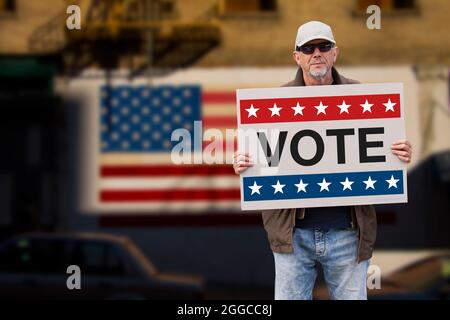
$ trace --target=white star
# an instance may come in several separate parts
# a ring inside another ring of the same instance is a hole
[[[255,193],[261,194],[260,193],[259,189],[263,186],[261,185],[257,185],[255,180],[254,183],[252,186],[247,186],[252,190],[251,195],[253,195]]]
[[[280,113],[279,113],[282,108],[281,107],[277,107],[276,103],[273,104],[275,105],[271,108],[267,108],[272,112],[271,117],[275,115],[281,116],[280,115]]]
[[[397,188],[397,181],[398,183],[399,179],[394,179],[393,175],[390,176],[392,177],[388,180],[385,181],[389,183],[389,185],[388,189],[391,189],[389,188],[393,187]]]
[[[328,186],[332,183],[327,182],[323,177],[323,181],[320,183],[317,184],[321,187],[320,191],[321,193],[324,189],[325,190],[329,191]]]
[[[306,183],[303,183],[302,178],[299,183],[294,185],[298,188],[297,193],[301,191],[307,192],[306,191],[306,187],[308,184],[309,183],[304,184]]]
[[[303,110],[305,107],[300,106],[298,102],[297,101],[297,105],[294,107],[290,107],[295,111],[294,116],[298,114],[304,115],[303,114]]]
[[[350,181],[349,182],[348,177],[346,177],[346,180],[342,182],[340,182],[343,186],[343,191],[347,189],[352,190],[351,186],[354,182],[355,181]]]
[[[387,103],[383,103],[383,104],[386,108],[385,112],[389,111],[389,110],[394,112],[394,107],[396,104],[397,103],[392,103],[390,99],[389,99]]]
[[[321,103],[317,106],[314,107],[318,110],[317,115],[321,113],[326,114],[325,110],[328,106],[322,104],[322,101],[319,102]]]
[[[342,114],[344,112],[348,114],[349,114],[348,108],[352,105],[348,105],[344,102],[346,101],[344,99],[341,105],[337,105],[340,109],[340,114]]]
[[[285,185],[280,184],[279,180],[277,180],[277,184],[276,185],[272,185],[272,186],[274,189],[274,193],[275,195],[278,191],[279,192],[283,193],[283,187],[284,189]]]
[[[366,191],[369,188],[375,189],[374,185],[376,182],[376,180],[372,180],[370,176],[369,176],[368,180],[364,181],[363,181],[366,185]]]
[[[363,107],[363,113],[367,111],[371,112],[370,113],[372,112],[371,108],[373,105],[374,104],[369,104],[367,98],[364,104],[360,104],[361,107]]]
[[[254,108],[253,103],[250,108],[245,109],[248,113],[248,119],[251,116],[257,117],[257,116],[256,112],[260,109],[258,108]]]

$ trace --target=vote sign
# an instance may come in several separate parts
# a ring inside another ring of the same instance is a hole
[[[401,83],[386,83],[382,84],[364,84],[246,89],[237,89],[238,139],[239,150],[249,153],[255,164],[240,175],[241,209],[247,210],[355,205],[407,202],[407,185],[406,166],[391,151],[391,144],[395,141],[406,137],[404,120],[403,87]]]

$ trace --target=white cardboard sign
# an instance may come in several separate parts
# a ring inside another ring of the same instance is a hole
[[[405,138],[403,87],[402,83],[386,83],[382,84],[363,84],[293,87],[254,89],[237,89],[238,139],[239,150],[249,153],[255,165],[243,172],[240,177],[241,199],[241,209],[248,210],[374,204],[407,202],[407,181],[406,166],[391,151],[391,144],[396,140]]]

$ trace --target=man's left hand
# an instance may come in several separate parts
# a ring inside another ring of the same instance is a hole
[[[411,144],[408,140],[404,139],[402,139],[394,142],[391,146],[392,153],[396,155],[402,161],[406,163],[410,163],[411,162],[412,152],[412,148]]]

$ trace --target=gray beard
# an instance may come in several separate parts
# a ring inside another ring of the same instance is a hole
[[[328,68],[325,67],[318,70],[317,69],[313,71],[310,70],[309,72],[310,76],[314,78],[319,79],[323,78],[327,73],[328,72]]]

